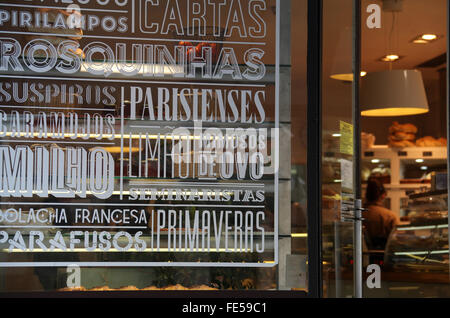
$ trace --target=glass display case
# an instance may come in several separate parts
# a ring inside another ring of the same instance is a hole
[[[377,290],[366,288],[365,293],[366,297],[381,297],[379,296],[420,298],[427,297],[450,297],[450,291],[448,287],[450,282],[449,275],[449,254],[447,196],[447,189],[437,191],[428,191],[410,194],[408,200],[408,207],[409,211],[406,222],[404,221],[391,232],[384,253],[384,258],[379,264],[381,268],[381,288]]]
[[[410,194],[410,201],[409,205],[410,211],[408,215],[409,224],[398,226],[391,234],[386,247],[385,264],[390,270],[403,271],[423,271],[430,272],[435,271],[444,272],[448,272],[449,266],[448,216],[447,205],[447,190],[438,190],[429,192]]]

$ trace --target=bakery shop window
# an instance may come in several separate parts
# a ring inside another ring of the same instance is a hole
[[[115,290],[307,290],[306,275],[307,254],[306,199],[306,1],[248,0],[204,1],[164,0],[78,1],[77,5],[66,7],[57,1],[31,0],[24,7],[21,1],[12,0],[0,7],[0,22],[4,35],[0,39],[0,291]],[[291,12],[303,17],[291,22]],[[302,88],[291,92],[292,84]]]
[[[372,217],[365,220],[363,233],[365,237],[364,258],[365,266],[376,263],[382,267],[381,289],[364,289],[364,297],[450,297],[448,290],[449,251],[448,246],[448,210],[447,183],[448,177],[446,99],[447,93],[447,66],[445,62],[447,37],[446,20],[447,2],[437,1],[425,9],[423,1],[383,1],[382,19],[384,25],[379,29],[370,29],[362,25],[362,51],[361,66],[368,74],[361,79],[361,130],[362,156],[361,187],[366,202]],[[383,193],[375,205],[367,200],[366,192],[372,192],[374,185]],[[398,55],[400,59],[383,62],[378,58],[387,54]],[[385,230],[382,244],[377,244],[374,232],[381,233],[381,229]],[[408,81],[408,89],[403,91],[399,85]],[[377,223],[373,219],[378,212],[381,221]],[[428,33],[432,41],[424,40]]]

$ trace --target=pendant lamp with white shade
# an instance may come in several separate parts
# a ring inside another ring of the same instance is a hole
[[[400,116],[423,114],[429,112],[429,107],[426,94],[421,72],[418,70],[392,70],[369,73],[361,80],[360,102],[361,112],[361,116],[375,117]]]
[[[378,117],[404,116],[422,114],[429,112],[429,107],[421,71],[413,69],[392,69],[394,59],[389,61],[389,70],[374,72],[369,72],[365,77],[361,78],[360,98],[361,116]],[[391,12],[393,17],[390,35],[390,39],[392,39],[394,28],[398,31],[398,27],[395,27],[398,22],[397,16],[402,10],[403,4],[403,0],[383,0],[383,12]],[[388,53],[393,56],[392,41],[389,41]]]

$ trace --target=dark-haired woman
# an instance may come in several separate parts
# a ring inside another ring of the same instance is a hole
[[[367,210],[362,213],[364,219],[364,223],[373,249],[380,249],[384,250],[391,231],[400,221],[397,215],[389,209],[385,208],[383,203],[386,197],[386,191],[382,183],[375,179],[369,179],[366,192],[365,199],[366,199],[365,206]]]

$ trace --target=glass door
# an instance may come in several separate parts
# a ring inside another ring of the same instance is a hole
[[[448,23],[448,0],[425,1],[417,0],[399,1],[385,0],[374,6],[372,1],[361,1],[361,54],[362,70],[368,72],[361,80],[361,128],[364,138],[362,145],[362,191],[367,211],[363,212],[365,230],[366,256],[364,268],[371,266],[380,270],[378,284],[364,284],[364,297],[449,297],[448,200],[448,149],[447,145],[448,123],[448,77],[447,73]],[[375,185],[383,191],[373,191]],[[383,219],[382,225],[376,219]]]
[[[384,0],[377,4],[370,1],[344,0],[338,1],[322,0],[321,77],[321,228],[323,297],[449,297],[448,149],[449,116],[447,60],[448,2],[444,0],[429,3],[419,0]]]
[[[336,1],[330,0],[324,0],[322,10],[323,23],[322,38],[322,78],[321,85],[322,113],[321,117],[322,125],[322,161],[321,192],[322,196],[321,215],[323,297],[360,297],[361,257],[360,221],[355,221],[355,206],[359,197],[359,187],[357,174],[359,163],[358,118],[354,116],[357,97],[356,93],[358,88],[353,81],[355,69],[359,69],[355,56],[357,46],[353,39],[357,39],[355,31],[354,6],[355,1],[349,0]]]

